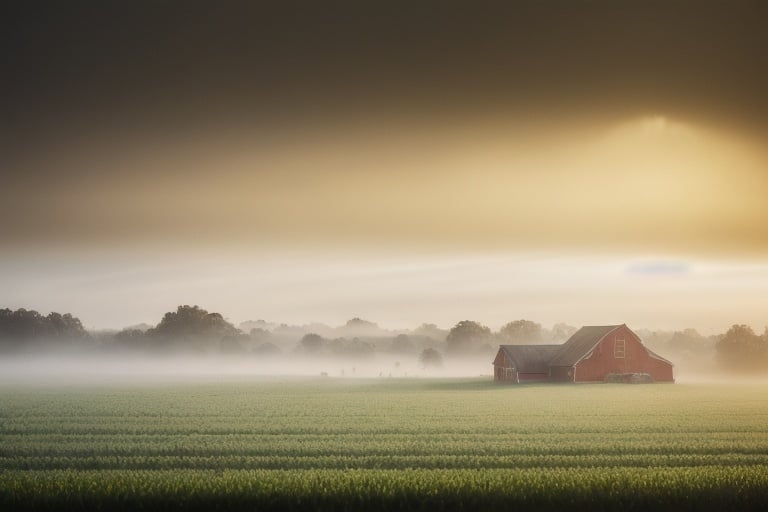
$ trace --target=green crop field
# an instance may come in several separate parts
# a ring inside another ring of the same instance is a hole
[[[557,385],[497,386],[486,380],[358,380],[297,378],[196,384],[115,384],[100,388],[3,385],[0,389],[0,510],[489,510],[493,509],[572,510],[764,510],[768,505],[768,390],[764,385],[664,384],[646,385]]]

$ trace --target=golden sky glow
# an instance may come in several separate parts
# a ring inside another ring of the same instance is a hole
[[[59,162],[78,171],[51,178],[44,189],[39,182],[20,183],[2,195],[7,209],[25,214],[4,218],[4,230],[21,244],[45,240],[67,243],[125,246],[139,244],[267,246],[382,245],[474,251],[483,249],[650,250],[724,255],[760,253],[768,248],[768,179],[766,150],[736,135],[655,114],[631,119],[582,125],[526,127],[525,123],[490,122],[449,129],[389,125],[359,133],[346,132],[305,134],[299,140],[287,138],[270,145],[246,135],[233,142],[183,146],[160,152],[128,154],[122,161],[111,161],[112,172],[100,173],[102,162],[87,156]]]
[[[155,321],[180,303],[195,303],[238,319],[341,322],[357,314],[393,327],[431,321],[447,326],[468,317],[496,325],[518,318],[575,324],[630,323],[634,326],[721,329],[736,321],[764,325],[768,244],[768,133],[767,2],[638,2],[550,0],[500,3],[495,7],[445,2],[353,2],[349,5],[179,2],[72,5],[66,2],[18,3],[6,11],[2,52],[8,91],[0,97],[0,306],[73,312],[95,327]]]
[[[442,130],[405,127],[394,136],[375,136],[376,132],[314,134],[268,146],[249,143],[249,137],[226,143],[191,146],[172,152],[127,158],[118,165],[124,172],[101,177],[94,159],[78,171],[83,178],[4,198],[31,216],[38,240],[18,234],[18,244],[7,252],[1,270],[9,305],[78,311],[89,325],[103,327],[153,321],[178,302],[200,303],[237,321],[258,318],[297,323],[316,321],[342,323],[351,316],[368,317],[390,327],[406,327],[428,321],[448,326],[466,317],[498,326],[519,316],[545,323],[630,323],[638,327],[677,328],[692,326],[714,333],[734,322],[750,322],[761,330],[768,274],[763,258],[768,230],[765,153],[748,139],[658,114],[608,123],[535,127],[496,122]]]

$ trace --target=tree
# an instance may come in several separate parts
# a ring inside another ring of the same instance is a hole
[[[432,348],[426,348],[420,353],[418,358],[419,362],[423,368],[437,368],[442,367],[443,359],[440,353],[436,349]]]
[[[419,336],[430,338],[434,340],[441,341],[445,341],[448,334],[448,331],[438,328],[437,325],[430,323],[424,323],[417,328],[412,331],[412,335]]]
[[[218,313],[210,313],[196,305],[194,306],[183,305],[178,307],[176,311],[166,313],[159,324],[155,328],[148,330],[146,334],[162,345],[172,345],[182,342],[189,348],[212,348],[226,336],[238,336],[242,333]]]
[[[757,335],[748,325],[733,325],[716,344],[717,360],[725,367],[730,369],[751,370],[758,370],[766,368],[768,360],[768,341],[766,337]]]
[[[52,311],[45,319],[48,326],[48,335],[52,337],[73,340],[83,339],[88,338],[88,334],[84,328],[80,320],[68,313],[62,315]]]
[[[528,320],[521,319],[507,323],[500,329],[499,334],[500,338],[504,341],[511,344],[529,344],[540,343],[542,340],[542,325]]]
[[[312,354],[316,354],[320,352],[325,344],[326,340],[319,335],[314,333],[308,333],[302,337],[301,341],[299,346],[302,351]]]
[[[707,348],[709,341],[696,330],[691,328],[687,328],[682,331],[675,331],[667,343],[668,348],[680,352],[689,352],[694,353]]]
[[[463,320],[456,324],[449,332],[447,338],[447,348],[450,353],[460,353],[475,352],[492,338],[492,334],[489,328],[476,322],[468,320]]]
[[[254,328],[250,330],[250,339],[255,342],[263,342],[269,338],[271,334],[269,331],[262,328]]]
[[[21,308],[15,311],[7,309],[0,309],[0,347],[9,350],[22,350],[37,346],[54,344],[61,347],[63,342],[70,347],[74,347],[76,342],[91,341],[91,337],[84,328],[80,320],[68,313],[64,314],[53,312],[45,317],[36,311]]]
[[[346,337],[365,336],[379,336],[386,334],[376,323],[356,317],[347,321],[345,325],[336,329],[336,333]]]
[[[218,313],[210,313],[196,305],[194,306],[182,305],[174,312],[167,312],[157,326],[151,330],[152,335],[173,338],[189,336],[220,337],[239,334],[238,330]]]
[[[15,311],[5,308],[0,311],[0,341],[4,350],[17,350],[22,348],[28,344],[29,340],[33,340],[41,336],[46,331],[44,318],[36,311],[28,311],[22,308]]]

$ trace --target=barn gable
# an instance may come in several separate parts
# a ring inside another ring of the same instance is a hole
[[[562,345],[560,345],[557,353],[549,363],[552,366],[572,366],[587,355],[605,336],[618,329],[621,325],[614,325],[610,326],[584,326],[575,333]]]
[[[549,361],[561,346],[558,345],[501,345],[494,361],[494,380],[502,382],[543,381],[549,380]]]
[[[580,358],[573,364],[571,380],[578,382],[603,381],[609,374],[618,374],[626,376],[633,374],[647,374],[657,381],[673,381],[673,365],[644,346],[641,339],[625,325],[621,325],[608,332]]]

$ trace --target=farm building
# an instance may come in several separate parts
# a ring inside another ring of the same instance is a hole
[[[604,381],[609,374],[619,375],[648,374],[654,381],[665,382],[673,382],[673,364],[644,346],[638,336],[624,324],[608,326],[584,326],[562,345],[501,345],[493,363],[495,381],[512,383],[542,381],[561,382],[587,382]]]

